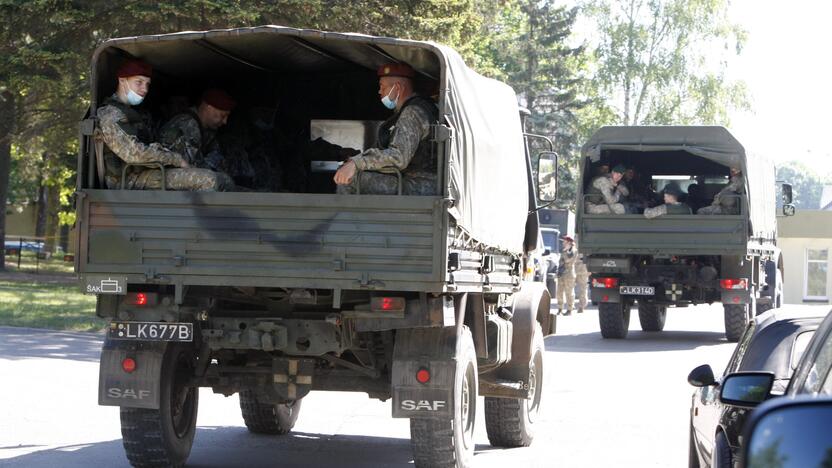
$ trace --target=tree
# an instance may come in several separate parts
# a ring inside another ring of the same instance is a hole
[[[596,79],[599,94],[605,97],[615,118],[612,123],[626,125],[655,124],[728,124],[728,109],[735,108],[744,109],[748,107],[744,83],[727,81],[724,72],[729,56],[740,53],[745,34],[738,26],[729,23],[727,19],[728,0],[595,0],[588,4],[586,10],[598,25],[598,42],[594,52],[597,68]]]

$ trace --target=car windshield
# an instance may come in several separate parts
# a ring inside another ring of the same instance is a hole
[[[552,232],[542,232],[543,241],[545,245],[550,251],[555,252],[557,251],[556,247],[557,243],[557,237],[556,233]]]

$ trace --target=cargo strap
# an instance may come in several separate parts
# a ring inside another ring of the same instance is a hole
[[[105,188],[105,172],[106,172],[104,160],[104,143],[103,134],[100,128],[96,128],[93,132],[94,148],[96,159],[96,168],[98,179],[99,188]]]

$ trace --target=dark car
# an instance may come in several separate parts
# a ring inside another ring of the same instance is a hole
[[[823,311],[775,309],[756,317],[749,322],[722,377],[738,372],[765,372],[773,376],[771,393],[783,395],[802,354],[822,320]],[[693,394],[691,410],[689,466],[732,467],[740,446],[739,439],[750,410],[748,407],[720,400],[721,382],[715,379],[710,365],[703,365],[693,370],[687,380],[699,389]]]

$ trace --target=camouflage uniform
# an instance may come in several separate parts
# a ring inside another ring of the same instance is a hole
[[[606,174],[597,177],[593,180],[587,193],[589,196],[585,204],[585,209],[588,214],[625,214],[626,211],[624,205],[620,202],[621,198],[629,195],[628,189],[622,184],[616,185],[612,180],[612,174]]]
[[[574,305],[574,294],[576,274],[575,268],[575,264],[578,257],[574,244],[570,249],[564,249],[561,253],[560,264],[558,270],[558,311],[561,312],[565,303],[566,307],[566,314],[569,315]]]
[[[586,265],[583,260],[583,255],[578,255],[574,265],[575,273],[576,276],[575,281],[577,288],[579,306],[578,304],[578,313],[582,313],[588,304],[587,291],[589,276],[590,276]]]
[[[186,112],[176,115],[163,125],[159,133],[159,142],[166,147],[184,156],[192,167],[214,171],[219,184],[224,189],[230,189],[233,185],[233,181],[223,171],[223,158],[216,137],[216,131],[202,128],[195,108],[191,108]]]
[[[700,208],[696,214],[705,214],[709,215],[720,214],[739,214],[740,210],[737,195],[744,193],[744,178],[741,174],[736,176],[731,177],[729,184],[720,191],[715,197],[711,205],[706,207]]]
[[[158,164],[175,167],[166,170],[166,187],[175,190],[213,191],[221,188],[220,182],[214,173],[205,169],[191,168],[181,168],[186,162],[182,155],[166,149],[157,143],[150,143],[153,139],[151,120],[147,113],[121,102],[114,95],[106,100],[97,112],[104,142],[105,180],[108,188],[120,188],[122,171],[124,164]],[[161,170],[138,167],[128,171],[125,189],[161,189]]]
[[[644,216],[649,219],[668,214],[675,215],[679,214],[684,215],[690,215],[692,212],[689,206],[683,203],[676,203],[674,204],[667,203],[651,208],[646,208],[644,211]]]
[[[429,99],[418,96],[413,96],[407,100],[400,110],[380,126],[377,139],[377,148],[366,149],[361,155],[351,158],[358,171],[350,184],[338,186],[337,193],[388,194],[397,194],[398,179],[395,173],[375,172],[393,168],[401,171],[403,184],[402,193],[406,195],[435,195],[437,191],[436,168],[436,157],[429,139],[430,125],[437,120],[437,108]]]

